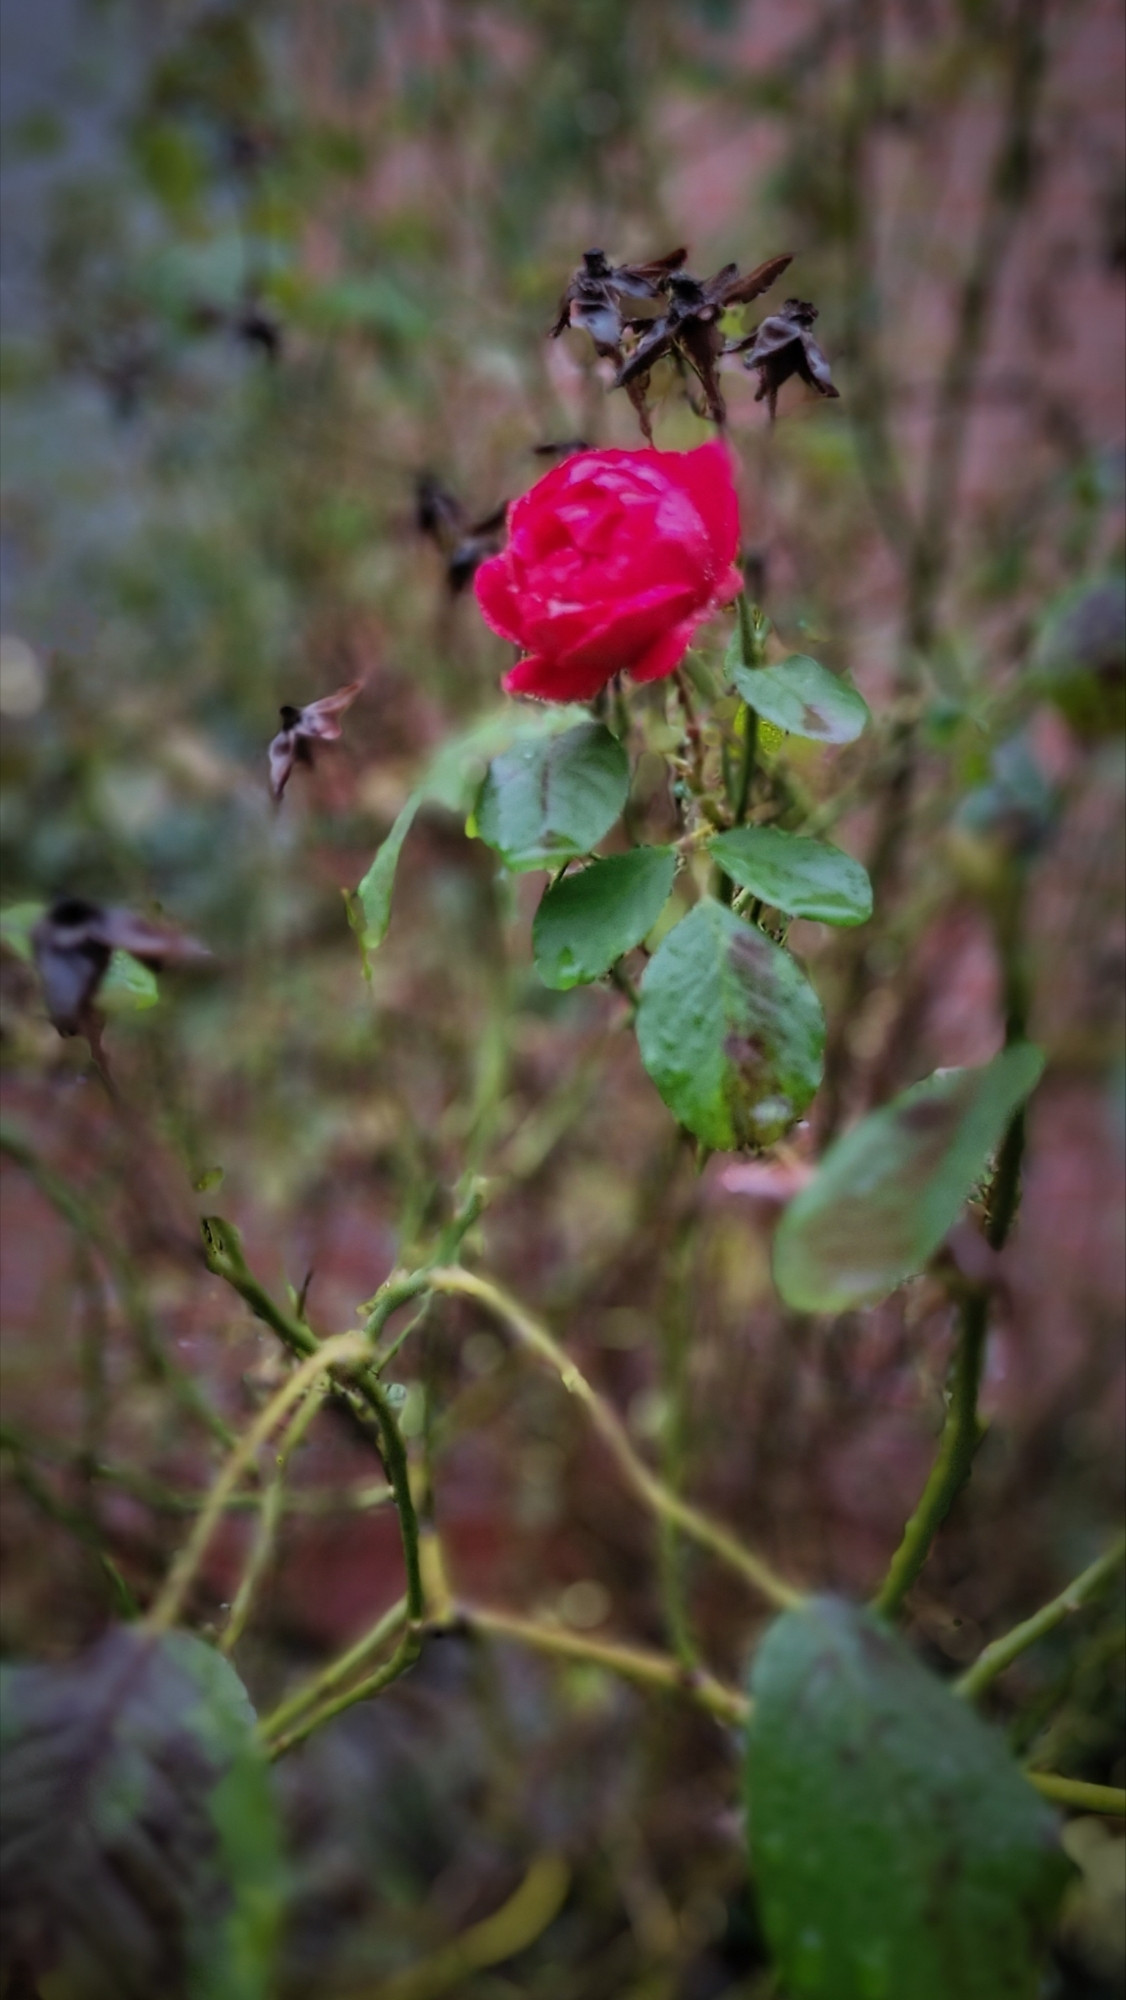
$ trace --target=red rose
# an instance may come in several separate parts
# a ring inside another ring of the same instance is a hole
[[[578,454],[555,468],[509,509],[509,544],[476,571],[475,590],[485,619],[500,636],[517,642],[527,654],[504,678],[505,690],[557,701],[588,700],[615,674],[625,669],[638,682],[666,676],[679,665],[699,624],[739,594],[743,578],[734,566],[739,536],[738,505],[726,448],[716,440],[687,453],[611,449]]]

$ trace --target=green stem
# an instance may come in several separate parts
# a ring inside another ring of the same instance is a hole
[[[972,1665],[954,1684],[954,1691],[967,1699],[975,1699],[1021,1654],[1061,1624],[1099,1592],[1115,1575],[1126,1557],[1126,1534],[1070,1583],[1063,1591],[1030,1617],[987,1646]]]
[[[893,1616],[925,1564],[936,1535],[968,1477],[983,1433],[977,1410],[989,1322],[990,1296],[988,1289],[974,1287],[962,1296],[961,1319],[949,1405],[936,1459],[918,1506],[909,1521],[874,1604],[883,1615]],[[996,1252],[1003,1247],[1016,1212],[1026,1131],[1023,1105],[1012,1117],[1001,1145],[987,1204],[986,1238]],[[1010,1012],[1008,1044],[1023,1036],[1023,1015]]]
[[[205,1260],[208,1270],[220,1277],[242,1297],[256,1317],[273,1330],[294,1355],[303,1358],[315,1352],[318,1344],[316,1336],[306,1322],[282,1310],[246,1264],[239,1231],[220,1216],[206,1216],[201,1223]]]
[[[632,1013],[636,1014],[640,1005],[640,992],[622,965],[621,961],[617,961],[610,967],[609,976],[612,982],[628,1001]]]
[[[750,670],[764,665],[766,644],[771,628],[769,621],[756,605],[752,605],[744,589],[735,600],[743,665]]]
[[[425,1605],[419,1551],[419,1524],[411,1489],[406,1450],[390,1398],[379,1380],[370,1375],[365,1379],[364,1392],[374,1406],[380,1430],[381,1453],[398,1514],[406,1575],[406,1593],[407,1615],[413,1626],[424,1617]]]
[[[361,1334],[342,1334],[324,1342],[300,1364],[240,1438],[209,1493],[188,1540],[179,1551],[163,1587],[147,1616],[146,1623],[152,1632],[166,1631],[175,1623],[230,1495],[254,1462],[257,1452],[292,1405],[301,1400],[315,1383],[320,1372],[336,1365],[354,1365],[368,1357],[367,1342]]]
[[[757,750],[758,720],[757,712],[744,703],[742,713],[744,717],[744,740],[738,787],[732,807],[733,825],[741,825],[746,817],[751,795]]]
[[[407,1618],[407,1600],[403,1597],[384,1612],[371,1628],[345,1652],[288,1696],[266,1717],[259,1721],[258,1734],[265,1741],[277,1739],[284,1735],[295,1718],[319,1703],[333,1692],[404,1626]]]
[[[555,1657],[595,1665],[653,1691],[683,1696],[722,1722],[742,1725],[749,1717],[751,1705],[748,1699],[702,1670],[665,1655],[594,1638],[504,1612],[478,1607],[461,1608],[458,1622],[472,1632],[493,1638],[508,1639]]]
[[[968,1294],[964,1302],[949,1405],[937,1457],[919,1503],[908,1522],[883,1583],[874,1600],[875,1608],[886,1616],[893,1616],[927,1560],[934,1538],[969,1474],[982,1434],[977,1407],[988,1323],[988,1294],[976,1290]]]
[[[230,1654],[246,1627],[257,1591],[270,1565],[282,1517],[286,1474],[290,1459],[304,1437],[329,1391],[329,1384],[326,1380],[313,1385],[291,1420],[278,1447],[272,1473],[264,1491],[244,1572],[232,1603],[229,1615],[219,1640],[219,1650],[226,1655]]]
[[[375,1374],[382,1374],[410,1338],[424,1323],[430,1309],[430,1300],[426,1299],[420,1307],[410,1317],[400,1331],[377,1356],[373,1364]]]
[[[267,1754],[271,1761],[276,1760],[334,1717],[361,1700],[373,1697],[408,1671],[417,1659],[421,1648],[422,1636],[420,1628],[412,1625],[404,1635],[395,1651],[384,1664],[363,1681],[308,1714],[287,1732],[266,1742]]]
[[[619,1418],[542,1325],[517,1302],[489,1281],[456,1268],[432,1270],[428,1280],[435,1291],[475,1298],[507,1326],[520,1341],[555,1371],[568,1391],[581,1401],[628,1483],[654,1514],[680,1529],[740,1575],[773,1605],[783,1609],[802,1603],[804,1594],[777,1575],[763,1559],[743,1545],[729,1530],[671,1492],[636,1453]]]
[[[1106,1815],[1126,1819],[1126,1790],[1109,1786],[1077,1780],[1054,1774],[1026,1771],[1025,1775],[1034,1788],[1047,1798],[1062,1805],[1073,1806],[1079,1811]]]

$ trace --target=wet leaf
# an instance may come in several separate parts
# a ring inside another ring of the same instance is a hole
[[[675,852],[668,848],[639,847],[625,854],[594,860],[589,866],[549,886],[537,910],[532,932],[536,967],[544,984],[559,991],[600,978],[621,955],[639,944],[652,928],[670,892],[676,866]]]
[[[964,1203],[985,1172],[1013,1113],[1034,1088],[1043,1068],[1042,1052],[1028,1043],[1006,1049],[984,1068],[940,1070],[857,1124],[830,1148],[812,1181],[787,1209],[774,1240],[774,1281],[786,1303],[801,1310],[832,1312],[877,1302],[907,1278],[922,1270],[958,1217]]]
[[[809,1104],[821,1079],[824,1023],[818,998],[794,958],[718,902],[707,900],[697,904],[663,940],[646,970],[636,1026],[642,1059],[663,1100],[679,1121],[710,1147],[723,1150],[769,1144],[789,1129]]]
[[[788,733],[816,741],[838,744],[852,741],[859,736],[871,718],[867,705],[857,691],[808,656],[792,655],[779,664],[753,669],[742,666],[741,642],[737,633],[728,651],[727,667],[739,692],[754,712]]]
[[[872,892],[867,873],[861,864],[833,845],[768,827],[743,826],[722,834],[708,843],[709,851],[729,878],[771,906],[786,913],[841,926],[851,926],[866,922],[872,912]]]
[[[44,913],[45,905],[39,902],[26,902],[9,905],[0,912],[0,940],[18,957],[26,963],[32,963],[34,959],[32,936],[35,927]]]
[[[509,703],[443,744],[414,791],[409,795],[356,891],[349,898],[349,917],[358,935],[364,959],[381,944],[389,927],[392,891],[401,850],[419,809],[430,802],[463,816],[467,814],[480,787],[490,759],[519,740],[532,740],[566,730],[588,720],[586,709],[567,705],[529,712]]]
[[[1057,1841],[1055,1816],[1024,1778],[1000,1736],[918,1662],[907,1646],[870,1611],[823,1596],[777,1619],[758,1649],[751,1678],[754,1707],[746,1746],[746,1793],[751,1861],[762,1922],[788,1993],[796,2000],[1031,2000],[1039,1990],[1039,1944],[1069,1870]]]
[[[603,725],[589,721],[545,741],[521,741],[491,763],[474,810],[478,836],[499,853],[507,868],[521,873],[587,854],[612,827],[625,804],[629,783],[629,762],[620,743]]]
[[[183,1632],[155,1636],[133,1627],[111,1630],[94,1648],[65,1665],[6,1668],[3,1676],[0,1733],[4,1772],[0,1796],[0,1841],[4,1878],[3,1962],[45,1975],[73,2000],[265,2000],[284,1884],[279,1835],[268,1769],[254,1736],[254,1715],[237,1674],[213,1649]]]
[[[100,906],[77,897],[63,897],[42,913],[30,933],[30,944],[43,987],[48,1013],[61,1035],[97,1034],[94,1001],[122,1011],[155,1005],[160,995],[151,971],[165,965],[195,965],[211,956],[196,940],[153,923],[122,908]]]
[[[157,979],[153,971],[124,952],[115,951],[111,957],[108,971],[101,985],[98,997],[100,1007],[108,1013],[142,1011],[157,1005],[161,996]]]

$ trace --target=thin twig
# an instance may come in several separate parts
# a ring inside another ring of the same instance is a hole
[[[241,1437],[216,1480],[188,1540],[177,1555],[165,1584],[145,1619],[150,1630],[163,1631],[175,1624],[228,1498],[252,1464],[257,1452],[294,1403],[301,1400],[320,1373],[336,1366],[353,1365],[366,1359],[370,1351],[364,1336],[350,1332],[327,1340],[294,1371]]]
[[[771,1567],[723,1526],[671,1492],[636,1453],[620,1420],[540,1322],[534,1319],[519,1303],[490,1282],[458,1268],[431,1270],[428,1281],[434,1290],[477,1299],[558,1375],[566,1389],[585,1405],[595,1427],[633,1490],[656,1515],[675,1525],[739,1574],[772,1604],[786,1609],[803,1601],[803,1594],[776,1574]]]
[[[405,1596],[391,1606],[347,1651],[313,1676],[279,1704],[268,1716],[259,1721],[258,1734],[263,1740],[281,1739],[296,1718],[332,1694],[404,1627],[407,1619],[407,1606]]]
[[[1126,1557],[1126,1535],[1122,1535],[1108,1550],[1077,1577],[1060,1593],[1031,1616],[988,1645],[954,1685],[954,1691],[967,1699],[975,1699],[1018,1657],[1090,1601],[1116,1574]]]
[[[974,1289],[964,1302],[948,1410],[937,1456],[916,1509],[908,1521],[885,1578],[873,1601],[877,1610],[887,1617],[895,1614],[925,1563],[937,1532],[969,1475],[982,1434],[977,1407],[988,1322],[988,1294]]]
[[[418,1657],[422,1641],[422,1628],[412,1624],[401,1639],[395,1651],[383,1665],[360,1683],[300,1719],[285,1734],[267,1740],[267,1753],[271,1760],[275,1760],[303,1741],[312,1733],[337,1715],[362,1700],[374,1697],[409,1670]]]
[[[743,1725],[749,1717],[751,1706],[749,1699],[698,1667],[689,1668],[673,1657],[577,1633],[565,1628],[482,1607],[460,1607],[458,1622],[472,1632],[521,1644],[552,1656],[596,1665],[651,1690],[683,1697],[724,1723]]]
[[[1071,1806],[1080,1811],[1126,1819],[1126,1789],[1078,1780],[1059,1775],[1026,1770],[1025,1775],[1037,1791],[1047,1798],[1064,1806]]]
[[[329,1390],[328,1378],[314,1384],[288,1425],[277,1452],[272,1474],[265,1488],[244,1573],[232,1602],[229,1616],[218,1643],[220,1652],[229,1655],[241,1636],[249,1619],[255,1594],[270,1565],[282,1516],[286,1473],[289,1461],[311,1425]]]

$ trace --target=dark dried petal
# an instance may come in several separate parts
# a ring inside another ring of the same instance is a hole
[[[622,331],[622,318],[619,307],[609,292],[596,293],[583,293],[572,300],[569,309],[569,324],[590,334],[599,355],[620,360],[620,346]]]
[[[169,965],[197,963],[212,956],[208,948],[186,934],[157,925],[122,908],[112,907],[104,911],[102,926],[102,939],[112,950],[123,950],[155,971]]]
[[[637,416],[642,433],[647,443],[653,446],[654,440],[647,392],[650,375],[646,372],[638,378],[625,383],[626,392]]]
[[[788,253],[767,260],[746,275],[724,286],[720,293],[712,289],[719,281],[714,279],[709,286],[710,295],[719,298],[725,306],[750,302],[770,288],[788,267],[792,261],[792,254]]]
[[[840,394],[832,382],[828,361],[810,331],[818,315],[817,308],[807,301],[792,299],[786,301],[777,314],[769,316],[753,333],[740,341],[728,344],[727,352],[742,352],[744,367],[758,370],[759,383],[755,401],[767,400],[773,418],[778,390],[794,374],[824,397],[835,398]]]
[[[664,256],[643,262],[619,265],[612,269],[609,281],[614,289],[624,295],[634,297],[654,297],[667,287],[668,278],[684,264],[688,253],[686,247],[681,246]]]
[[[280,801],[298,758],[299,740],[290,728],[286,728],[279,732],[271,741],[268,747],[269,779],[271,793],[275,801]]]
[[[648,374],[659,359],[671,350],[675,329],[670,315],[664,315],[653,322],[619,370],[613,386],[624,387]]]
[[[584,251],[582,262],[572,274],[560,301],[550,335],[557,338],[570,325],[579,326],[606,341],[606,351],[611,352],[620,339],[620,330],[611,338],[607,332],[596,333],[594,321],[598,302],[604,311],[613,311],[619,297],[655,300],[665,288],[670,274],[684,262],[688,252],[684,246],[653,260],[614,266],[601,249]]]
[[[36,964],[42,982],[48,1015],[60,1035],[72,1036],[81,1032],[83,1020],[110,963],[111,947],[91,931],[91,923],[73,918],[70,913],[81,908],[97,920],[102,914],[93,907],[70,900],[56,905],[35,925],[31,941]]]
[[[716,371],[716,363],[724,351],[723,337],[717,324],[694,318],[677,330],[677,349],[697,375],[703,387],[707,405],[707,414],[719,425],[726,420],[726,409]]]
[[[184,934],[169,931],[120,908],[104,908],[80,898],[60,898],[44,914],[32,931],[31,940],[50,1018],[61,1035],[68,1036],[89,1031],[89,1014],[114,950],[123,950],[150,967],[197,961],[210,955],[206,948]]]
[[[470,534],[475,536],[496,534],[506,525],[509,504],[508,500],[504,500],[486,515],[472,524]]]
[[[268,746],[270,788],[275,801],[280,800],[296,763],[312,765],[312,743],[339,740],[342,727],[337,719],[353,702],[364,684],[359,679],[299,709],[284,704],[280,711],[282,728]]]
[[[799,363],[798,372],[807,383],[828,398],[839,398],[839,392],[831,379],[829,363],[818,345],[810,334],[806,333],[801,342],[801,350],[804,357],[805,368]]]
[[[419,532],[433,540],[445,551],[465,532],[465,512],[457,498],[430,473],[421,473],[416,480],[416,524]]]
[[[459,595],[471,580],[482,562],[499,551],[503,544],[503,536],[498,533],[467,536],[454,550],[448,560],[446,570],[447,582],[452,595]]]
[[[732,262],[708,279],[701,282],[682,270],[671,271],[665,284],[671,300],[667,311],[654,321],[626,320],[627,329],[638,336],[636,345],[619,369],[613,386],[627,388],[636,383],[643,392],[651,369],[663,356],[671,354],[680,364],[686,363],[703,385],[706,415],[720,425],[727,417],[716,365],[724,353],[736,350],[725,343],[718,323],[728,304],[747,302],[769,287],[791,262],[789,254],[768,260],[743,277]],[[642,426],[648,438],[646,405]]]
[[[347,684],[337,690],[306,705],[299,712],[299,719],[292,726],[297,736],[308,740],[333,741],[340,737],[341,727],[336,718],[350,707],[362,689],[362,679]]]

